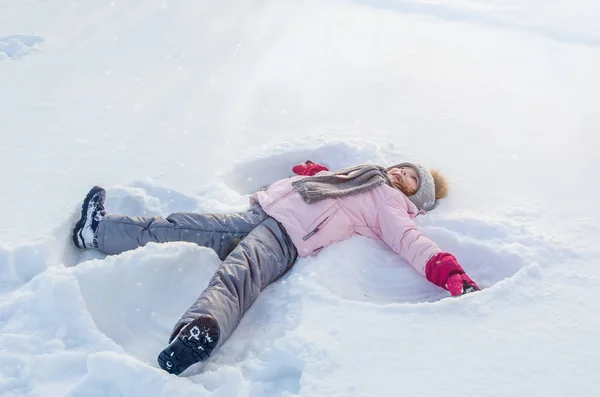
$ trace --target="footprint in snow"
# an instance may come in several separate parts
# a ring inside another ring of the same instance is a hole
[[[23,57],[31,53],[40,50],[36,47],[46,39],[44,37],[32,35],[12,35],[5,37],[0,37],[0,61],[9,60],[15,60]]]

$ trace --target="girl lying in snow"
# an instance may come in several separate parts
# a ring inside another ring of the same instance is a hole
[[[223,262],[218,268],[205,290],[175,325],[168,346],[158,355],[158,364],[166,371],[178,375],[191,365],[207,359],[233,332],[244,314],[257,298],[261,290],[280,277],[292,267],[297,258],[316,254],[329,245],[358,234],[383,241],[395,252],[428,280],[456,296],[480,289],[466,274],[453,255],[442,252],[436,244],[417,230],[414,219],[419,213],[433,209],[437,199],[447,194],[447,182],[435,171],[429,172],[420,164],[402,163],[388,168],[372,165],[363,165],[330,172],[324,166],[308,161],[292,169],[298,176],[278,181],[251,196],[251,208],[245,212],[224,214],[175,213],[167,217],[133,217],[108,213],[104,210],[105,190],[97,186],[91,189],[83,202],[81,215],[72,232],[73,243],[80,249],[95,249],[107,254],[116,254],[155,242],[186,241],[214,249]]]

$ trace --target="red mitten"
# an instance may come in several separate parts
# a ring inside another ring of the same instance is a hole
[[[449,291],[453,297],[480,290],[476,283],[468,277],[456,259],[452,254],[442,252],[432,257],[428,262],[426,266],[426,278],[434,284]]]
[[[305,176],[313,176],[321,171],[329,171],[329,169],[323,165],[317,164],[309,160],[304,163],[299,165],[293,166],[292,170],[295,174]]]
[[[464,273],[460,274],[457,273],[450,275],[446,283],[446,288],[453,296],[457,296],[472,292],[479,291],[480,289],[474,281],[470,279],[470,277]]]

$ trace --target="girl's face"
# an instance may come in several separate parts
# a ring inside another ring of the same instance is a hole
[[[412,167],[405,166],[397,168],[393,168],[387,171],[389,177],[393,185],[404,193],[409,196],[415,193],[419,186],[419,180],[417,172]]]

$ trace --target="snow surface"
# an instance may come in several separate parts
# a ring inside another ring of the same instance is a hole
[[[407,0],[237,1],[40,1],[0,0],[0,289],[0,396],[446,396],[597,396],[600,366],[599,261],[600,212],[596,200],[600,187],[596,178],[600,95],[600,6],[596,0],[449,0],[444,2]],[[308,158],[334,168],[365,162],[386,164],[412,159],[441,170],[451,182],[451,195],[432,212],[418,218],[419,226],[445,250],[452,252],[485,291],[455,299],[417,275],[382,244],[358,236],[325,249],[318,257],[300,260],[284,279],[268,287],[247,314],[232,338],[207,362],[179,378],[161,371],[155,361],[175,321],[201,291],[220,262],[213,251],[186,243],[154,244],[113,257],[73,249],[67,236],[84,194],[96,183],[108,187],[107,210],[135,215],[166,215],[175,211],[242,211],[252,190],[290,174],[291,166]]]

